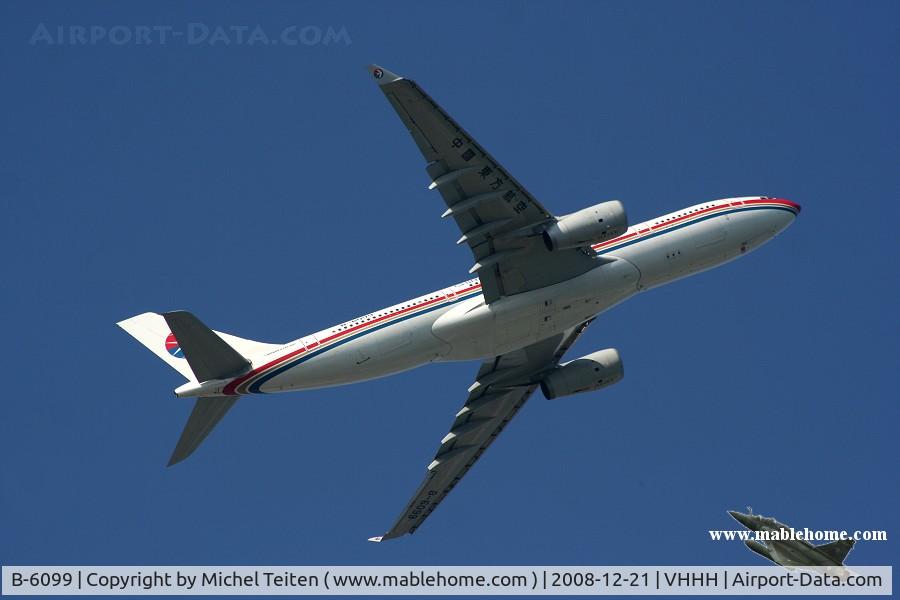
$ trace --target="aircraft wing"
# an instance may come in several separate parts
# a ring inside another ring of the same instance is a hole
[[[457,244],[466,243],[473,252],[475,263],[470,270],[480,278],[486,303],[502,297],[550,285],[572,278],[596,266],[598,259],[590,252],[574,249],[551,251],[546,248],[540,235],[543,228],[555,218],[471,136],[413,81],[401,77],[376,65],[368,68],[409,132],[427,162],[426,170],[431,178],[429,189],[437,189],[448,207],[442,216],[455,219],[462,235]]]
[[[499,356],[482,364],[465,405],[457,414],[448,434],[442,439],[434,459],[428,466],[424,480],[396,522],[386,534],[369,539],[377,542],[413,533],[458,483],[502,431],[535,390],[539,374],[557,365],[564,354],[580,335],[591,321],[586,321],[577,327],[519,350]]]
[[[841,540],[817,546],[815,549],[822,554],[839,565],[842,565],[847,555],[854,546],[855,545],[855,541],[851,539],[847,540]]]

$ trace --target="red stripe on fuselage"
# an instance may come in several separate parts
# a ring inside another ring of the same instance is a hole
[[[730,203],[728,204],[716,205],[703,209],[701,209],[696,212],[686,214],[663,222],[650,228],[653,230],[660,229],[681,221],[692,218],[718,210],[730,207]]]
[[[746,200],[743,202],[745,205],[750,204],[779,204],[790,207],[798,212],[801,210],[801,206],[794,202],[788,200],[782,199],[756,199],[754,200]]]
[[[371,321],[357,325],[311,344],[305,348],[301,348],[281,357],[275,359],[228,383],[223,390],[223,394],[232,395],[236,393],[236,388],[247,381],[277,365],[317,347],[345,336],[361,329],[402,315],[415,310],[446,300],[450,296],[445,295],[423,302],[392,313],[386,314]],[[454,293],[453,298],[481,288],[480,283]]]
[[[481,287],[480,283],[449,295],[445,295],[431,300],[402,309],[395,313],[386,314],[374,320],[355,326],[285,355],[257,368],[227,384],[222,392],[228,395],[234,394],[237,387],[260,374],[294,357],[298,356],[319,346],[383,321],[395,318],[412,311],[465,294]],[[712,206],[669,220],[639,231],[635,230],[608,241],[592,246],[597,251],[652,231],[664,228],[676,223],[726,208],[741,204],[745,205],[764,204],[780,204],[791,208],[799,212],[800,208],[799,204],[783,199],[757,199],[729,202]]]
[[[798,212],[800,211],[800,205],[790,201],[782,199],[752,199],[754,200],[734,201],[709,207],[671,219],[655,225],[649,226],[645,229],[636,230],[623,235],[608,241],[591,246],[596,252],[610,246],[615,245],[639,235],[665,228],[674,224],[722,209],[743,205],[764,204],[779,204],[790,207]],[[637,227],[644,225],[640,224]]]
[[[631,238],[638,235],[637,231],[632,232],[628,233],[608,241],[592,246],[593,249],[597,250],[617,242],[623,241]]]

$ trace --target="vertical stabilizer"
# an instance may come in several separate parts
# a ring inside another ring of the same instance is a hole
[[[116,323],[120,327],[137,340],[159,358],[190,381],[198,382],[185,358],[184,354],[162,315],[151,312],[147,312]]]
[[[117,323],[126,331],[173,368],[194,383],[223,379],[239,376],[252,368],[251,362],[232,345],[255,351],[261,351],[274,346],[239,338],[211,330],[192,314],[186,311],[174,311],[162,314],[145,313]],[[215,396],[198,398],[168,463],[172,465],[183,460],[192,454],[235,403],[239,396]]]
[[[162,314],[178,343],[197,381],[201,382],[238,376],[248,371],[251,366],[250,362],[190,312],[184,311],[173,311]]]

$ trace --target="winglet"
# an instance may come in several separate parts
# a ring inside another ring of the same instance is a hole
[[[368,538],[368,541],[377,543],[382,541],[383,537],[384,536],[376,536],[374,537]]]
[[[384,86],[390,83],[403,79],[403,78],[388,70],[375,64],[368,65],[369,72],[376,80],[379,86]]]

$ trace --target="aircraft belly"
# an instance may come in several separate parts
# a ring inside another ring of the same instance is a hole
[[[482,295],[461,302],[441,315],[432,325],[432,334],[450,346],[449,352],[441,358],[444,360],[471,360],[484,358],[491,355],[496,345],[495,315],[485,302]]]
[[[572,328],[604,311],[636,293],[639,271],[628,261],[615,259],[568,281],[531,291],[504,297],[486,305],[481,297],[468,300],[443,314],[434,323],[432,329],[435,336],[448,344],[452,349],[438,360],[449,361],[483,359],[513,351]]]
[[[328,349],[267,382],[260,391],[271,392],[326,387],[369,380],[411,369],[435,360],[450,350],[449,346],[431,333],[431,325],[442,311],[436,311],[414,317],[405,321],[359,336]]]

